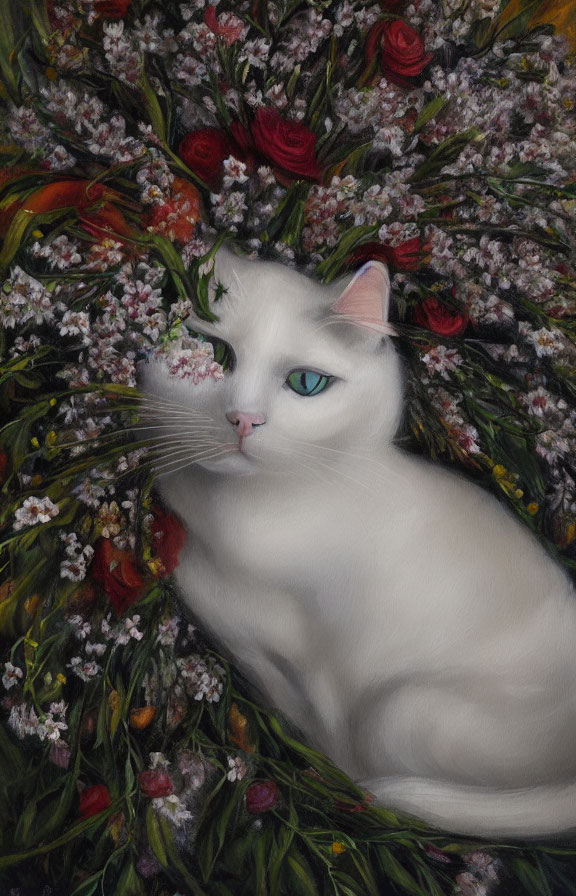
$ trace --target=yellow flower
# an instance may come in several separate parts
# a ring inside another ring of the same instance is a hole
[[[332,853],[336,855],[341,854],[346,851],[347,847],[343,842],[339,841],[332,842]]]
[[[534,515],[538,512],[539,508],[539,504],[535,502],[530,502],[527,506],[527,508],[528,512],[532,515]]]

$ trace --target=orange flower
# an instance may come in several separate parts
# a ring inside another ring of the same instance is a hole
[[[3,212],[2,219],[3,233],[7,232],[8,227],[17,212],[21,210],[31,215],[38,215],[59,209],[72,208],[76,210],[80,219],[86,230],[99,238],[104,235],[129,236],[132,232],[122,213],[111,203],[123,198],[120,193],[101,184],[84,179],[70,179],[48,184],[33,192],[25,200],[17,199]]]
[[[194,185],[184,178],[175,178],[172,185],[171,197],[164,203],[155,205],[147,215],[146,222],[148,229],[155,233],[163,235],[173,242],[186,243],[194,238],[197,223],[202,219],[202,206],[200,194]]]
[[[250,735],[248,719],[241,713],[236,703],[232,703],[229,715],[229,738],[230,742],[245,752],[252,753],[255,751],[255,745]]]
[[[153,706],[145,706],[143,707],[135,708],[130,713],[129,725],[133,728],[139,730],[143,730],[151,724],[157,715],[157,709]]]

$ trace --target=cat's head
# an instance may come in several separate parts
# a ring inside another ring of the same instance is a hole
[[[227,347],[231,363],[222,378],[207,377],[198,383],[170,374],[161,359],[141,364],[139,384],[148,397],[150,435],[159,437],[159,472],[179,469],[191,461],[215,471],[244,474],[261,470],[288,472],[315,460],[333,464],[355,452],[367,453],[391,443],[401,415],[402,385],[400,363],[390,339],[394,331],[388,322],[389,280],[386,266],[371,261],[354,276],[325,286],[294,270],[273,262],[248,260],[221,249],[217,254],[213,282],[225,288],[214,290],[213,309],[219,320],[209,324],[192,314],[185,322],[191,333]]]

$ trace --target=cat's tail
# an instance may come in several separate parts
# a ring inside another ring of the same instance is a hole
[[[360,784],[376,797],[376,804],[418,817],[432,825],[451,832],[475,836],[516,838],[547,837],[576,830],[576,781],[562,785],[541,785],[525,789],[497,790],[415,777],[392,777],[365,781]]]

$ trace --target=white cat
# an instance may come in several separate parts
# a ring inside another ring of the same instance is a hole
[[[190,317],[189,328],[230,344],[236,365],[220,381],[208,380],[198,385],[170,376],[160,360],[142,365],[141,386],[165,407],[149,416],[175,458],[174,472],[159,479],[160,494],[186,523],[190,536],[175,577],[187,603],[271,701],[298,725],[309,740],[376,796],[378,804],[397,808],[454,832],[491,836],[545,836],[576,828],[576,597],[566,577],[535,540],[494,498],[468,481],[400,450],[393,441],[402,411],[402,371],[387,322],[389,280],[385,266],[370,261],[349,283],[321,285],[282,265],[237,257],[220,249],[214,273],[227,292],[213,307],[220,320],[212,324]]]

